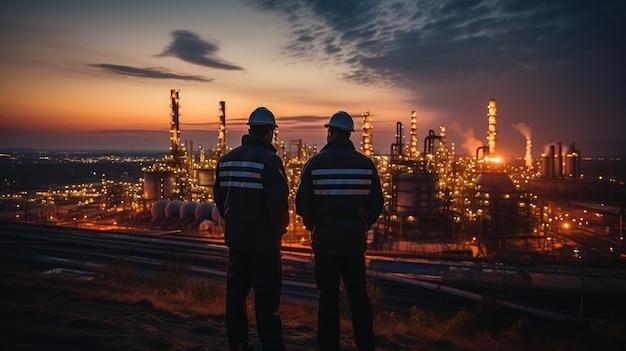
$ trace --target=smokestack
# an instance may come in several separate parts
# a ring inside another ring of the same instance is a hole
[[[416,159],[418,155],[417,136],[417,122],[416,111],[412,111],[411,114],[410,138],[409,154],[409,158],[414,159]]]
[[[362,114],[362,146],[363,154],[368,157],[371,157],[372,153],[372,132],[371,117],[369,111],[367,111]]]
[[[527,169],[532,170],[533,168],[533,163],[531,150],[532,148],[532,144],[531,139],[527,139],[526,142],[526,151],[524,159],[525,161],[525,165]]]
[[[533,163],[531,149],[532,149],[531,134],[531,129],[526,124],[522,123],[517,123],[512,126],[519,131],[524,137],[526,141],[526,152],[524,157],[526,169],[533,170]]]
[[[225,101],[220,101],[219,104],[218,114],[219,118],[218,135],[218,141],[219,155],[220,157],[226,154],[226,117],[225,112],[226,108],[225,105]]]
[[[496,137],[497,115],[497,110],[496,103],[495,99],[490,99],[488,107],[488,132],[487,139],[489,151],[489,154],[492,155],[495,153],[496,145]]]
[[[180,140],[180,136],[179,119],[180,115],[179,111],[180,107],[179,89],[171,89],[170,94],[171,106],[171,113],[170,140],[171,144],[170,149],[171,154],[174,159],[178,159],[180,152],[181,147]]]
[[[574,178],[575,179],[580,177],[580,150],[575,149],[575,144],[572,143],[569,149],[569,151],[566,155],[565,165],[566,173],[565,175],[570,178]]]
[[[549,149],[549,153],[548,158],[549,156],[548,173],[548,178],[553,179],[555,176],[555,146],[550,144]]]
[[[555,171],[558,178],[561,178],[563,175],[563,159],[562,148],[562,144],[559,140],[558,145],[558,154],[556,160],[557,164],[556,165],[556,169]]]

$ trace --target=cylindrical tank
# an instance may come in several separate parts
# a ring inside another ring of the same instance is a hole
[[[170,202],[166,205],[165,211],[165,215],[168,219],[174,216],[179,217],[180,215],[180,210],[184,203],[185,202],[183,202],[179,200],[174,200]]]
[[[550,176],[549,171],[550,173],[550,159],[548,155],[544,154],[542,154],[541,157],[541,169],[542,177],[545,178],[549,178]]]
[[[191,201],[193,202],[185,202],[180,208],[179,212],[180,218],[184,219],[185,218],[195,218],[195,211],[199,203]]]
[[[202,220],[198,226],[198,229],[201,231],[209,231],[214,224],[212,221],[208,220]]]
[[[517,234],[521,227],[518,208],[519,198],[512,180],[506,173],[483,173],[478,176],[475,181],[475,190],[474,201],[476,201],[476,209],[481,211],[484,221],[484,234],[489,235],[508,235]]]
[[[575,154],[567,154],[566,159],[566,175],[571,178],[578,178],[579,176],[580,162],[578,156]]]
[[[165,216],[165,209],[169,202],[169,200],[163,199],[157,201],[152,205],[151,210],[151,215],[153,220]]]
[[[175,187],[176,179],[175,174],[171,171],[150,171],[148,172],[144,172],[144,198],[148,200],[153,200],[169,198],[172,196]]]
[[[194,215],[196,220],[203,219],[211,219],[212,213],[212,212],[214,205],[210,203],[201,203],[195,208],[195,212]]]
[[[198,185],[203,186],[211,187],[214,185],[215,179],[216,170],[213,168],[201,168],[197,170]]]
[[[548,178],[555,178],[555,166],[556,162],[555,147],[554,145],[550,145],[549,148],[549,155],[548,174],[549,174]]]
[[[515,189],[514,183],[508,175],[504,173],[482,173],[476,178],[475,182],[476,190],[484,192],[499,193],[504,193],[514,191]]]
[[[396,193],[395,210],[400,213],[406,212],[417,216],[424,215],[433,215],[436,210],[436,201],[435,196],[437,183],[434,174],[422,172],[416,173],[401,173],[395,174],[393,180]]]
[[[569,148],[569,150],[566,156],[565,165],[565,170],[566,174],[565,175],[571,178],[580,178],[580,154],[579,150],[576,150],[573,144]]]

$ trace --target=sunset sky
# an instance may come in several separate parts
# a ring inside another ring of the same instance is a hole
[[[361,114],[368,110],[372,116],[374,151],[387,154],[395,140],[396,122],[402,122],[408,140],[411,111],[417,111],[419,148],[430,131],[446,125],[448,142],[454,142],[458,153],[474,154],[477,147],[486,144],[488,101],[495,98],[498,109],[497,151],[507,156],[524,156],[525,133],[530,133],[536,158],[548,144],[561,141],[565,147],[573,143],[586,155],[626,155],[626,1],[578,0],[535,1],[531,0],[399,0],[379,1],[357,0],[292,0],[135,1],[27,0],[2,3],[0,9],[0,153],[9,148],[163,150],[169,147],[170,89],[181,89],[181,137],[205,148],[216,144],[219,100],[225,100],[229,146],[237,146],[246,130],[245,119],[256,106],[266,106],[277,115],[281,140],[302,139],[304,143],[325,145],[324,123],[333,112],[344,109],[355,118],[355,127],[361,128]],[[352,138],[358,146],[361,133],[359,129]]]

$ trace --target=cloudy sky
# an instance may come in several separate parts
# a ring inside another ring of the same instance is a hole
[[[361,127],[361,114],[367,111],[372,115],[374,151],[386,154],[395,140],[396,124],[401,121],[408,140],[411,111],[417,111],[419,148],[430,131],[446,126],[448,142],[454,142],[458,153],[472,154],[486,142],[488,101],[495,98],[498,110],[497,152],[507,156],[523,156],[527,135],[531,136],[535,158],[551,143],[575,144],[585,155],[626,155],[626,39],[626,1],[578,0],[399,0],[379,1],[357,0],[290,0],[136,1],[26,0],[0,4],[0,149],[15,147],[78,149],[166,150],[169,146],[169,89],[180,89],[182,139],[207,147],[217,143],[218,101],[225,100],[229,146],[238,146],[248,114],[258,106],[268,106],[278,117],[280,138],[285,141],[300,139],[306,143],[324,145],[325,131],[322,126],[330,114],[343,109],[355,117],[355,126]],[[361,134],[359,130],[352,137],[358,146]]]

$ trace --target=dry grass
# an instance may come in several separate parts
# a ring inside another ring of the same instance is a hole
[[[197,316],[219,316],[224,315],[226,288],[225,283],[219,282],[210,282],[195,280],[189,280],[185,278],[187,272],[184,266],[168,263],[164,264],[154,277],[148,279],[138,277],[129,265],[120,263],[101,273],[102,281],[113,288],[103,291],[104,297],[115,301],[127,303],[137,303],[143,301],[151,304],[154,308],[184,317]]]
[[[563,328],[551,338],[533,337],[526,318],[512,319],[504,307],[489,298],[481,301],[470,310],[461,310],[451,319],[443,320],[414,306],[408,313],[408,317],[400,317],[382,307],[382,292],[376,279],[368,280],[368,289],[375,315],[375,330],[380,343],[389,347],[408,347],[403,349],[413,349],[411,345],[420,350],[477,350],[486,351],[507,350],[512,351],[521,350],[626,350],[626,326],[622,324],[601,324],[589,322],[574,323]],[[107,297],[112,299],[132,303],[147,301],[157,309],[185,316],[203,315],[220,316],[224,314],[225,298],[225,284],[218,282],[204,282],[190,281],[183,278],[186,274],[185,267],[167,263],[151,280],[140,280],[126,267],[118,265],[104,275],[123,292]],[[285,327],[294,329],[309,328],[317,324],[317,311],[308,307],[282,304],[281,313]],[[342,340],[352,340],[352,323],[350,318],[349,303],[345,289],[341,286],[340,301]],[[250,318],[254,324],[254,301],[250,296],[248,306]]]
[[[401,316],[385,310],[382,305],[380,288],[375,281],[370,281],[368,285],[375,313],[375,330],[380,350],[442,350],[446,351],[499,350],[544,350],[549,351],[574,350],[626,350],[626,328],[625,324],[584,322],[555,325],[539,334],[526,318],[512,318],[509,312],[494,301],[486,299],[475,305],[473,309],[460,311],[453,318],[441,319],[416,307]],[[145,306],[150,311],[155,311],[184,320],[216,321],[218,326],[223,320],[225,301],[225,284],[221,282],[212,282],[189,280],[185,266],[167,262],[153,277],[138,277],[130,266],[120,263],[98,273],[95,280],[84,283],[63,281],[58,278],[44,278],[12,280],[5,274],[3,284],[32,284],[35,280],[38,288],[52,286],[104,302],[125,306]],[[317,309],[304,306],[281,304],[281,313],[289,344],[302,345],[299,350],[307,350],[314,344],[317,319]],[[355,350],[347,298],[342,291],[341,307],[342,347],[347,350]],[[252,326],[254,326],[253,300],[250,296],[249,313]],[[15,271],[12,267],[8,272],[15,276]]]

